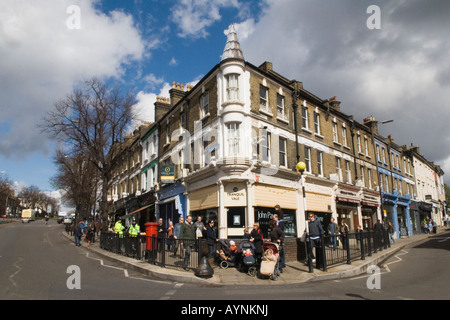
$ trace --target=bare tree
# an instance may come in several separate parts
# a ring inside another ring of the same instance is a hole
[[[136,102],[133,95],[129,93],[123,95],[118,87],[111,87],[96,78],[85,82],[84,86],[76,89],[64,99],[56,103],[53,111],[49,112],[43,121],[41,127],[50,137],[61,140],[74,154],[76,150],[83,150],[84,156],[99,172],[102,188],[102,197],[100,205],[101,218],[106,222],[108,211],[107,196],[111,183],[112,174],[118,163],[120,145],[123,141],[125,133],[133,118],[132,107]]]
[[[0,174],[0,213],[2,214],[6,214],[6,203],[9,196],[14,194],[14,192],[12,186],[12,181],[6,176],[2,174]]]
[[[58,168],[57,174],[51,179],[53,185],[59,189],[64,189],[65,193],[63,197],[64,201],[75,208],[79,218],[84,219],[88,217],[96,200],[96,195],[99,178],[99,172],[85,157],[81,151],[71,156],[65,153],[61,149],[57,149],[55,153],[55,159],[54,161]]]

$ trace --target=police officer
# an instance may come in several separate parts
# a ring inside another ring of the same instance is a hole
[[[130,237],[137,237],[139,235],[140,231],[140,226],[137,224],[135,219],[133,217],[132,224],[129,229],[129,233]]]
[[[116,237],[123,238],[124,233],[123,232],[125,228],[122,224],[121,218],[118,218],[118,220],[115,224],[114,229],[116,236]]]
[[[133,255],[136,255],[138,252],[138,236],[140,232],[140,227],[136,222],[135,218],[133,218],[132,223],[133,224],[129,227],[128,232],[130,239],[129,238],[131,245],[131,251]]]
[[[117,244],[116,249],[117,247],[117,253],[121,253],[121,250],[123,243],[124,232],[123,232],[125,228],[122,224],[121,218],[118,218],[118,221],[115,223],[114,230],[116,236],[115,239]]]

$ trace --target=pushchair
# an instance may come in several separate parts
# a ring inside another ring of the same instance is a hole
[[[260,268],[260,276],[267,276],[271,279],[275,281],[277,280],[280,273],[278,266],[279,260],[279,246],[275,243],[267,242],[263,244],[263,255]]]
[[[241,254],[239,266],[239,271],[244,272],[253,277],[256,276],[257,272],[255,253],[255,249],[254,244],[247,240],[244,240],[244,241],[240,243],[239,250],[240,254]]]
[[[219,238],[218,242],[220,246],[220,250],[216,251],[215,255],[215,259],[216,261],[222,269],[225,269],[229,267],[234,267],[238,265],[238,257],[237,251],[234,247],[234,242],[230,240],[230,244],[231,245],[227,244],[226,240],[220,239]]]

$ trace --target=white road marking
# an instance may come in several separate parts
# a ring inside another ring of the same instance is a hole
[[[177,283],[176,285],[175,283],[174,289],[167,291],[164,295],[159,298],[159,300],[169,300],[177,291],[177,289],[181,288],[183,285],[183,283]]]
[[[397,253],[394,257],[398,259],[395,261],[390,262],[381,266],[381,268],[383,268],[387,271],[380,272],[380,274],[390,273],[391,271],[388,266],[392,264],[400,262],[402,260],[399,256],[409,253],[406,250],[402,249],[398,255]],[[373,274],[368,274],[366,275],[360,276],[358,277],[350,278],[350,280],[354,280],[366,278],[371,276]]]
[[[94,258],[89,256],[89,252],[86,252],[86,257],[90,259],[99,261],[100,265],[106,267],[118,270],[122,270],[124,272],[124,276],[127,278],[138,280],[146,281],[155,283],[168,284],[173,284],[173,282],[160,280],[155,280],[146,278],[136,277],[130,277],[128,272],[127,269],[122,268],[105,264],[103,260],[102,259]]]
[[[14,279],[14,278],[23,268],[16,264],[24,260],[20,257],[16,257],[19,259],[12,265],[17,268],[16,272],[15,272],[9,276],[9,281],[14,285],[12,286],[19,287]]]

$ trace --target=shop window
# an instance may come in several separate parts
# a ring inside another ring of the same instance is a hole
[[[245,224],[245,207],[229,207],[228,210],[228,228],[244,228]]]

